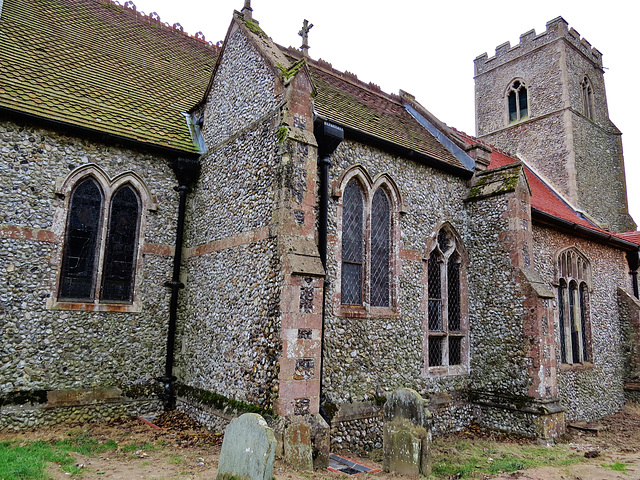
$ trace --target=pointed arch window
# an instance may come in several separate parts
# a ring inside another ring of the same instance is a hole
[[[66,230],[58,292],[58,301],[92,302],[97,301],[106,302],[129,303],[133,301],[133,289],[138,248],[141,212],[141,199],[135,188],[130,183],[125,183],[112,192],[102,188],[95,178],[88,176],[80,180],[71,191],[68,209]]]
[[[561,362],[565,364],[578,364],[591,361],[589,310],[590,265],[587,259],[575,249],[570,249],[560,253],[558,257],[558,321]]]
[[[581,84],[582,95],[583,109],[583,114],[588,118],[592,120],[594,119],[594,107],[593,90],[589,79],[585,76]]]
[[[383,182],[373,184],[368,182],[368,175],[363,179],[357,176],[350,178],[344,188],[342,196],[341,286],[340,305],[349,306],[388,308],[393,308],[393,288],[392,272],[394,267],[393,250],[393,217],[395,209],[394,198]]]
[[[346,305],[361,305],[363,297],[364,221],[364,201],[362,189],[357,180],[353,179],[348,184],[344,191],[343,200],[342,245],[342,303]]]
[[[463,257],[463,246],[451,228],[442,227],[436,236],[426,261],[426,326],[427,334],[425,362],[428,373],[439,374],[453,374],[466,372],[468,367],[468,329],[466,295],[462,295],[466,290]]]
[[[390,203],[387,195],[384,190],[379,188],[374,195],[372,202],[371,217],[371,305],[378,307],[390,307],[390,263],[391,243],[390,239],[391,229],[391,216]]]
[[[527,88],[522,80],[515,80],[507,92],[508,113],[509,123],[527,118],[529,113],[528,98],[528,93]]]

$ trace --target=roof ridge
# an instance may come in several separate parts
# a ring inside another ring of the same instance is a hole
[[[372,82],[366,82],[358,78],[356,74],[345,70],[344,72],[334,68],[331,63],[321,58],[316,60],[310,57],[304,57],[304,58],[316,68],[337,76],[343,80],[355,86],[363,88],[371,93],[395,102],[401,105],[401,98],[398,94],[390,93],[383,91],[380,86]],[[276,43],[277,46],[286,53],[297,59],[303,58],[301,52],[297,49],[293,47],[284,47]]]
[[[167,22],[162,22],[159,15],[155,11],[148,14],[142,11],[138,11],[136,6],[132,0],[127,0],[123,5],[117,0],[94,0],[99,4],[112,6],[133,17],[140,23],[144,23],[177,33],[206,45],[217,51],[221,48],[222,41],[215,42],[207,41],[203,33],[199,31],[192,35],[184,30],[181,24],[177,22],[172,25]]]
[[[462,136],[467,138],[473,141],[478,144],[483,145],[490,148],[494,151],[501,154],[518,161],[520,161],[516,159],[517,154],[514,154],[506,150],[500,148],[486,141],[474,136],[467,133],[452,126],[448,126],[453,130]]]

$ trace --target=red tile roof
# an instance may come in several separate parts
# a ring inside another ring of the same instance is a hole
[[[198,102],[206,88],[219,48],[135,11],[115,4],[108,0],[4,0],[0,23],[0,107],[155,145],[191,152],[196,151],[183,114]]]
[[[640,245],[640,231],[630,231],[628,232],[624,232],[619,234],[620,237],[624,238],[624,239],[635,243]]]
[[[552,217],[570,223],[588,230],[595,234],[611,236],[634,243],[640,244],[640,232],[629,232],[625,234],[612,233],[602,229],[573,208],[546,183],[529,168],[525,164],[525,172],[531,191],[531,204],[532,208]],[[492,151],[488,168],[496,168],[515,163],[519,161],[506,152],[500,150],[495,147],[462,132],[457,131],[469,145],[481,143],[491,147]]]

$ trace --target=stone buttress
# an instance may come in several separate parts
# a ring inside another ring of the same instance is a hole
[[[565,428],[563,411],[558,403],[557,374],[554,331],[553,292],[534,269],[532,263],[532,247],[530,191],[521,163],[477,173],[468,201],[472,215],[481,214],[485,218],[476,222],[478,247],[471,256],[478,268],[469,268],[477,295],[474,323],[472,386],[471,400],[475,403],[477,420],[486,426],[544,438],[552,438],[562,434]],[[484,279],[491,278],[490,284],[480,285],[475,273],[490,257],[496,266],[492,267],[485,264]],[[498,268],[500,272],[486,272],[487,268]],[[486,294],[486,303],[481,299]]]
[[[322,453],[314,455],[316,462],[328,461],[328,427],[318,415],[319,407],[323,284],[324,273],[316,242],[316,218],[317,145],[313,132],[313,84],[304,60],[292,63],[254,21],[236,11],[206,98],[198,113],[204,117],[203,134],[209,151],[202,158],[203,173],[192,205],[189,256],[189,298],[184,317],[182,371],[191,399],[186,409],[199,416],[209,392],[226,397],[230,406],[240,402],[260,407],[279,416],[281,428],[276,428],[280,440],[287,425],[303,423],[311,430],[310,439]]]

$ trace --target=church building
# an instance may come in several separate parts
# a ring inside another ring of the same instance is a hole
[[[392,94],[309,56],[305,21],[301,49],[282,47],[263,31],[248,2],[232,16],[224,41],[215,44],[137,10],[131,0],[121,5],[113,0],[3,0],[0,11],[0,430],[154,413],[176,408],[217,430],[245,411],[260,412],[281,434],[293,423],[309,424],[315,449],[325,453],[329,445],[365,450],[382,447],[382,409],[388,394],[409,387],[426,399],[435,435],[460,430],[472,423],[542,439],[558,437],[572,422],[593,420],[615,412],[638,395],[640,312],[637,276],[640,234],[628,212],[621,134],[608,117],[602,55],[560,17],[548,21],[545,32],[526,31],[514,47],[506,43],[475,59],[476,136],[443,124],[406,91]]]

